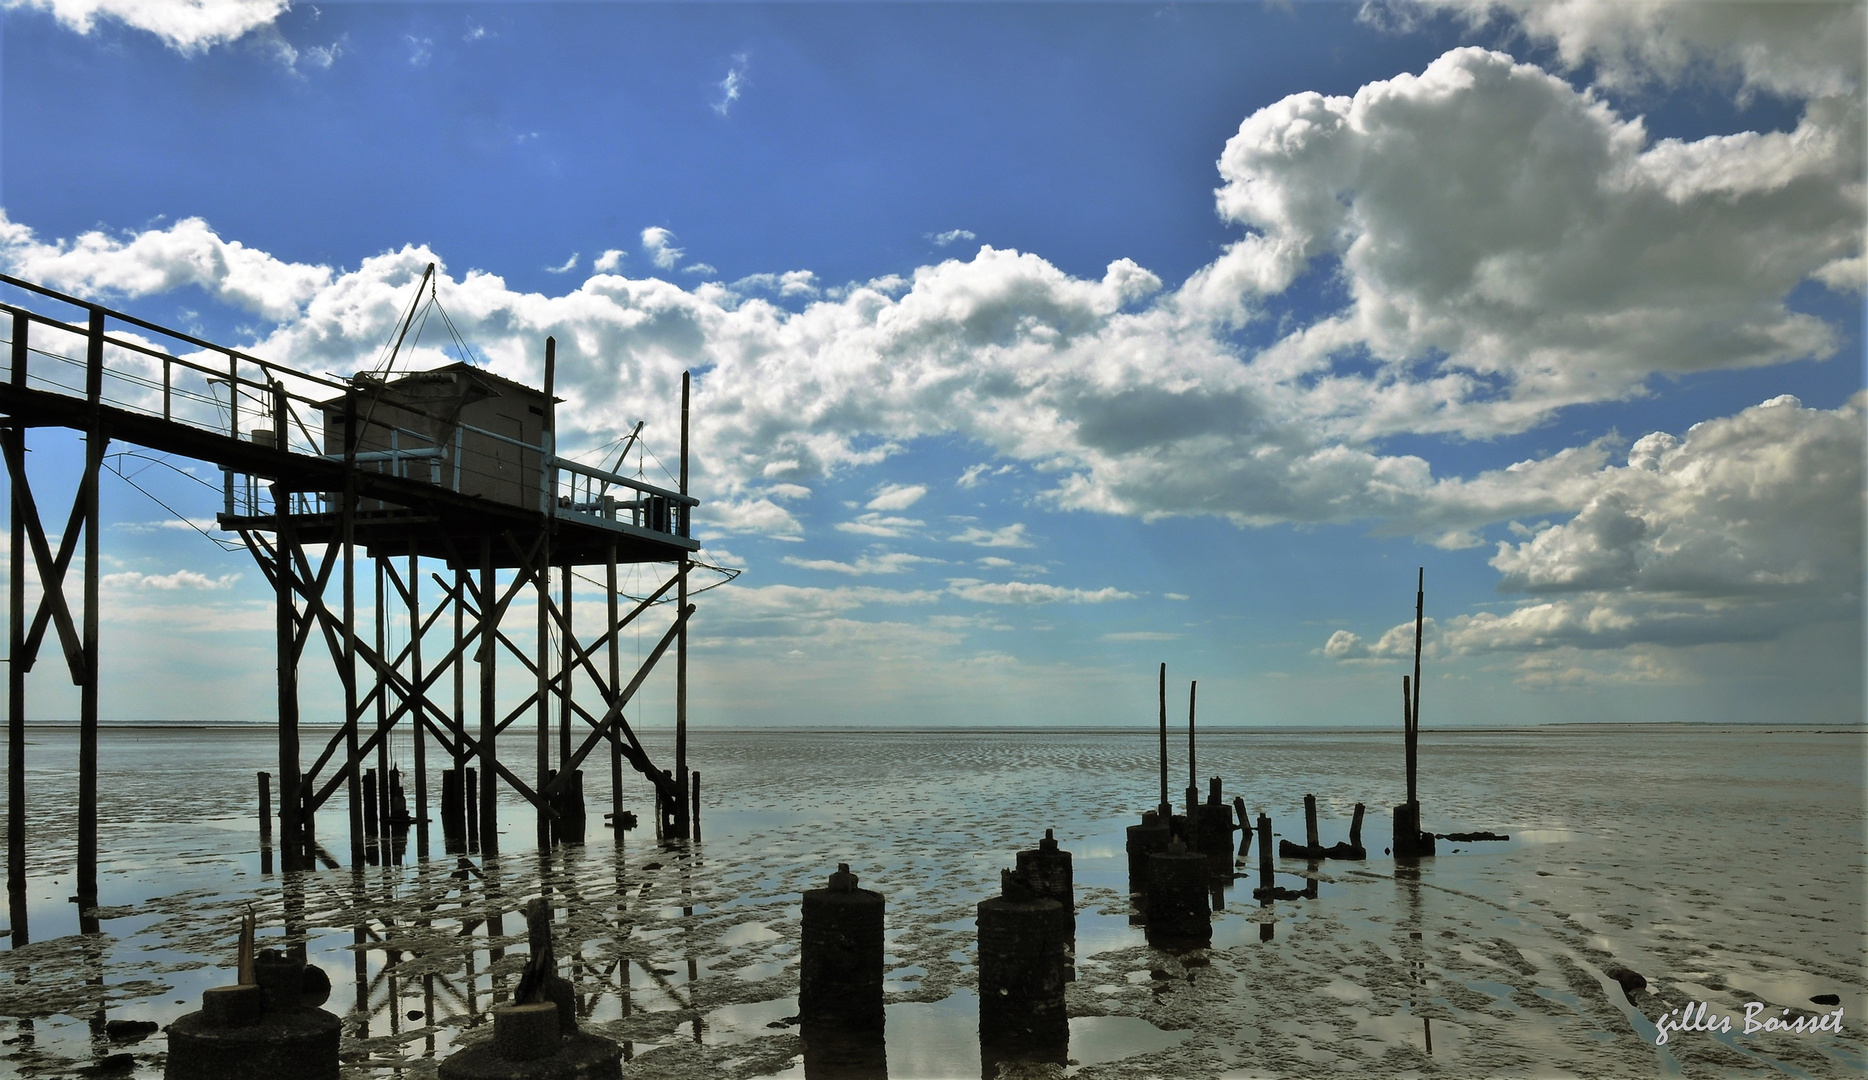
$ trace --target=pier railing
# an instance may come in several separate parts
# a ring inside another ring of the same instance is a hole
[[[393,412],[426,420],[443,438],[373,417],[371,387],[360,380],[301,371],[2,273],[0,283],[76,308],[77,319],[68,322],[16,304],[0,303],[0,333],[6,333],[5,380],[13,389],[41,391],[93,405],[104,405],[241,442],[421,482],[459,494],[492,477],[483,457],[462,452],[469,442],[513,446],[522,461],[537,462],[537,509],[543,514],[617,532],[689,538],[693,496],[559,455],[549,430],[537,445],[398,402]],[[222,509],[229,516],[265,517],[277,512],[269,475],[223,466]],[[334,412],[344,412],[370,436],[370,449],[333,445],[325,421]],[[294,493],[288,513],[329,512],[334,493]]]

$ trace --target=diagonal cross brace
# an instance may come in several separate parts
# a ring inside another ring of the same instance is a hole
[[[4,451],[15,500],[19,503],[42,587],[42,595],[23,648],[23,655],[15,660],[23,670],[30,670],[35,663],[49,620],[56,627],[75,685],[84,683],[84,650],[63,591],[63,583],[80,539],[89,486],[95,482],[95,471],[88,466],[80,482],[56,558],[51,553],[25,468],[23,441],[8,440]]]
[[[583,761],[599,742],[605,739],[622,718],[622,709],[645,680],[662,655],[673,642],[695,610],[695,605],[690,604],[682,610],[628,685],[611,703],[601,723],[585,740],[569,761],[561,765],[557,777],[545,786],[545,795],[556,795],[562,791]],[[651,774],[649,778],[667,795],[675,791],[657,774]]]

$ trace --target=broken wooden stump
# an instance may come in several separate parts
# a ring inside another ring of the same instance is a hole
[[[264,1076],[268,1080],[338,1080],[340,1025],[337,1017],[304,1002],[307,966],[302,958],[274,949],[251,956],[250,935],[243,933],[242,974],[256,980],[206,989],[201,1010],[180,1017],[170,1025],[164,1077],[168,1080],[247,1080]]]
[[[493,1038],[454,1052],[438,1069],[439,1080],[621,1080],[622,1047],[608,1039],[577,1029],[575,991],[570,981],[557,974],[550,929],[551,907],[543,898],[535,898],[524,906],[530,952],[513,1002],[493,1007]]]

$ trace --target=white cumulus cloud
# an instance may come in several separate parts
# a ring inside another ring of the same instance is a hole
[[[47,11],[68,27],[79,34],[91,34],[99,19],[112,20],[152,34],[183,54],[193,54],[240,39],[251,32],[271,25],[290,8],[290,0],[6,0],[5,7],[22,7]]]

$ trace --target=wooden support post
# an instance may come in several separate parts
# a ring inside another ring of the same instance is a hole
[[[699,842],[701,838],[700,811],[701,803],[701,773],[696,769],[691,775],[691,835],[694,842]]]
[[[1361,833],[1365,810],[1364,803],[1358,802],[1354,807],[1349,843],[1353,847],[1358,848],[1362,847]]]
[[[537,741],[537,787],[541,792],[548,786],[552,772],[550,754],[552,739],[552,718],[550,704],[550,566],[548,540],[546,550],[542,552],[534,574],[537,605],[535,654]],[[546,806],[536,807],[538,847],[540,851],[548,850],[554,839],[553,818]]]
[[[571,724],[575,677],[574,652],[576,641],[573,631],[573,593],[574,567],[568,561],[560,568],[561,580],[561,612],[559,674],[557,691],[559,704],[558,745],[558,766],[563,769],[571,754]]]
[[[1406,761],[1408,802],[1416,805],[1418,801],[1416,784],[1420,691],[1420,675],[1424,618],[1424,567],[1420,567],[1417,585],[1417,601],[1414,643],[1412,698],[1408,716],[1407,753]]]
[[[392,807],[389,779],[391,773],[388,754],[390,718],[388,700],[390,685],[379,670],[375,677],[376,726],[378,734],[376,749],[379,784],[375,802],[378,827],[374,832],[379,836],[387,836],[391,833]],[[373,558],[375,595],[374,606],[375,649],[378,657],[384,657],[387,651],[386,560],[379,555]]]
[[[25,510],[21,496],[25,455],[25,429],[12,424],[0,432],[10,473],[9,494],[11,537],[9,572],[8,692],[8,877],[9,911],[13,947],[28,943],[27,914],[25,739],[25,577],[28,554],[25,541]],[[25,390],[28,359],[29,317],[22,311],[13,314],[10,381],[15,391]]]
[[[1316,800],[1314,794],[1307,793],[1304,798],[1306,835],[1306,847],[1313,853],[1320,848],[1320,844]]]
[[[345,712],[344,738],[349,766],[346,788],[350,829],[351,867],[364,865],[365,841],[358,741],[358,703],[355,646],[355,633],[347,632],[343,639],[340,678],[343,685]],[[345,482],[340,518],[343,626],[348,629],[355,627],[355,564],[354,519],[356,502],[355,459],[357,441],[355,388],[353,384],[346,388],[344,419]]]
[[[1268,897],[1275,884],[1275,874],[1273,858],[1272,831],[1271,820],[1267,814],[1261,813],[1257,819],[1260,852],[1259,860],[1260,889],[1264,890]]]
[[[1238,859],[1244,859],[1249,855],[1254,831],[1242,797],[1234,796],[1233,805],[1240,832],[1240,842],[1237,854]]]
[[[498,855],[498,833],[496,799],[497,772],[491,765],[497,760],[495,746],[497,724],[495,686],[497,607],[494,601],[494,574],[491,536],[481,540],[479,669],[480,749],[482,764],[479,770],[479,840],[482,853],[489,857]]]
[[[612,730],[611,735],[612,823],[616,845],[620,850],[624,839],[622,794],[622,740],[619,732]],[[617,624],[618,608],[617,545],[612,541],[608,547],[606,565],[607,625],[613,629]],[[618,635],[613,632],[608,635],[608,663],[609,687],[612,693],[620,684],[620,644]]]
[[[469,853],[480,851],[480,836],[479,791],[477,771],[473,768],[463,768],[462,773],[462,788],[464,795],[464,811],[466,827],[466,846]]]
[[[259,830],[262,847],[270,847],[273,839],[272,820],[273,815],[271,789],[271,774],[265,771],[257,772],[259,811]]]
[[[419,557],[415,542],[411,539],[408,560],[408,604],[411,639],[412,684],[415,688],[415,719],[412,724],[415,796],[415,804],[412,810],[416,825],[418,858],[424,860],[429,857],[428,786],[425,749],[426,733],[421,718],[426,708],[424,675],[421,649],[422,629],[420,599]]]
[[[453,658],[453,715],[456,729],[464,731],[466,727],[465,698],[466,657],[462,655],[465,636],[465,598],[468,594],[470,577],[465,569],[455,569],[453,648],[450,654]],[[464,768],[467,755],[463,745],[457,741],[454,746],[453,766],[457,771]]]
[[[301,652],[298,634],[298,605],[293,586],[297,557],[296,530],[290,514],[292,494],[282,483],[273,484],[275,527],[274,551],[275,631],[279,765],[279,805],[282,869],[288,872],[309,868],[311,863],[306,854],[300,760],[298,673]],[[283,386],[275,382],[273,390],[274,432],[277,446],[286,447],[288,405]]]
[[[688,780],[687,765],[687,687],[688,637],[685,614],[689,609],[689,589],[688,574],[690,562],[684,550],[680,558],[677,609],[682,615],[676,649],[676,719],[675,776],[677,780],[677,829],[684,837],[689,835],[686,790]],[[682,378],[679,481],[679,492],[683,497],[689,494],[689,447],[690,373],[684,370]],[[688,514],[685,504],[672,508],[679,522],[685,522]]]
[[[88,933],[98,930],[94,918],[83,913],[97,907],[98,809],[98,718],[100,537],[99,475],[107,441],[99,423],[94,419],[86,436],[86,466],[83,481],[85,572],[83,587],[83,675],[80,690],[80,762],[77,888],[81,930]],[[101,310],[92,309],[87,395],[95,407],[101,395],[103,316]]]
[[[374,768],[365,770],[362,778],[364,829],[366,838],[372,843],[383,833],[382,824],[383,819],[379,815],[380,800],[379,796],[378,771]]]
[[[1197,680],[1190,682],[1188,739],[1189,753],[1189,784],[1186,790],[1186,825],[1187,835],[1183,838],[1190,848],[1197,846],[1199,827],[1199,807],[1195,742],[1195,703],[1197,688]]]
[[[1159,739],[1160,797],[1157,811],[1160,823],[1171,829],[1172,808],[1169,798],[1168,775],[1168,746],[1166,688],[1166,663],[1162,662],[1159,669]]]

